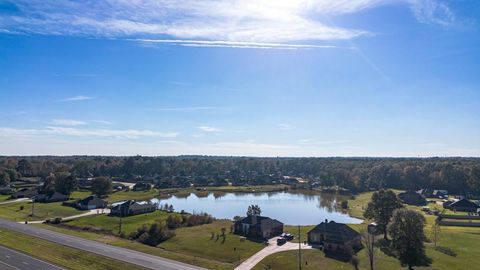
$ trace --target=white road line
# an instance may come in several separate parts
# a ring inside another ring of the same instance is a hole
[[[0,264],[6,265],[6,266],[17,270],[21,270],[21,269],[14,266],[1,261],[0,260]]]

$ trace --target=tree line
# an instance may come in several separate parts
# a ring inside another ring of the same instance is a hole
[[[0,186],[16,181],[21,177],[41,177],[46,178],[51,174],[68,173],[75,177],[112,177],[127,180],[138,180],[155,182],[159,187],[186,187],[192,184],[198,186],[231,184],[236,185],[252,184],[256,185],[278,183],[284,181],[283,176],[303,177],[311,186],[338,186],[354,192],[386,188],[405,189],[416,189],[423,188],[446,189],[451,192],[460,193],[469,192],[480,195],[480,158],[311,158],[271,158],[237,157],[186,156],[170,157],[146,157],[142,156],[120,157],[98,156],[71,156],[67,157],[51,156],[41,156],[39,157],[0,157]]]

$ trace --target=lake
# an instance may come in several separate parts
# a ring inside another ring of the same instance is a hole
[[[153,199],[153,202],[163,204],[167,203],[173,205],[175,211],[197,212],[205,212],[219,219],[233,219],[234,216],[246,216],[246,211],[249,205],[256,204],[260,206],[263,216],[267,216],[278,220],[287,225],[311,225],[318,224],[326,219],[342,223],[357,224],[362,223],[361,219],[354,218],[336,209],[336,203],[346,198],[339,195],[327,194],[308,194],[285,192],[274,192],[270,193],[207,193],[200,195],[192,193],[186,196],[180,197],[172,196],[167,199]]]

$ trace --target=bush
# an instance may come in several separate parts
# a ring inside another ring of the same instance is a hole
[[[341,202],[341,208],[345,210],[348,209],[348,201],[344,200],[342,201]]]
[[[49,222],[52,224],[60,224],[62,221],[62,219],[58,217],[55,218]]]
[[[137,229],[137,232],[134,232],[130,235],[131,239],[137,240],[139,242],[152,246],[156,246],[160,243],[171,238],[176,234],[166,226],[165,222],[157,222],[152,224],[148,227],[145,225]]]
[[[182,223],[183,220],[181,216],[175,215],[171,215],[167,217],[166,223],[169,229],[175,229],[181,227]]]

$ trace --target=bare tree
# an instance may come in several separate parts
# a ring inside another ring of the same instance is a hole
[[[376,250],[375,243],[375,236],[374,234],[367,231],[363,231],[365,232],[362,232],[362,242],[366,249],[367,256],[369,260],[370,266],[370,270],[374,270],[375,254]]]

